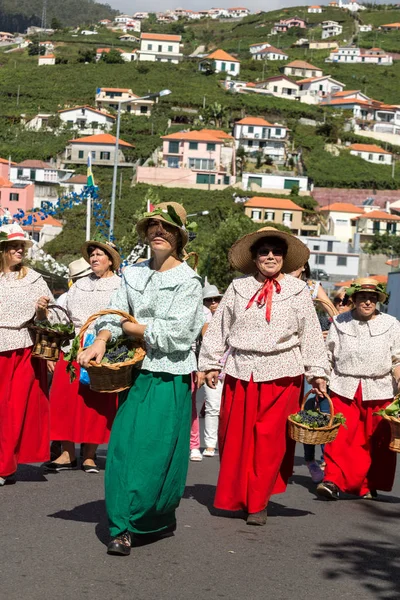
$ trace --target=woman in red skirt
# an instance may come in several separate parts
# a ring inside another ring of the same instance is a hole
[[[389,449],[390,437],[390,425],[376,413],[392,402],[400,377],[400,324],[397,319],[377,310],[377,303],[386,301],[387,296],[383,288],[374,278],[359,278],[346,291],[354,304],[354,309],[334,318],[327,340],[330,361],[332,366],[330,385],[335,412],[342,412],[346,419],[346,427],[340,427],[337,439],[325,446],[324,457],[326,464],[324,479],[317,488],[317,494],[330,500],[338,500],[340,491],[366,498],[375,498],[378,490],[391,491],[394,480],[397,455]]]
[[[247,521],[248,525],[265,525],[267,515],[266,508],[271,495],[285,491],[288,478],[292,474],[295,443],[287,437],[287,417],[298,410],[304,372],[318,394],[324,392],[329,368],[321,330],[306,283],[286,274],[297,269],[308,261],[309,251],[303,243],[293,236],[270,227],[265,227],[242,238],[234,244],[229,253],[230,262],[234,269],[247,275],[233,281],[224,296],[207,330],[200,353],[199,369],[206,372],[207,385],[215,389],[217,385],[221,359],[229,346],[230,350],[225,366],[226,375],[221,405],[219,431],[219,449],[221,462],[215,502],[217,508],[233,511],[244,510],[248,513]]]
[[[46,310],[51,294],[44,280],[37,272],[24,266],[23,261],[26,250],[32,246],[32,242],[24,237],[24,232],[18,224],[0,226],[0,415],[0,486],[4,485],[7,479],[16,472],[18,464],[24,463],[41,462],[49,458],[49,412],[47,392],[47,374],[45,362],[31,357],[33,342],[26,324],[36,314],[37,319],[42,320],[46,318]]]
[[[61,440],[63,451],[59,457],[45,464],[46,470],[53,471],[76,470],[78,465],[75,453],[75,443],[84,443],[82,469],[88,473],[98,473],[99,469],[95,462],[96,446],[108,442],[113,420],[116,414],[117,402],[117,394],[98,393],[91,390],[89,385],[80,384],[80,366],[74,362],[77,377],[71,384],[67,369],[67,363],[62,356],[55,368],[50,395],[50,408],[51,440]],[[121,280],[114,272],[120,267],[120,257],[113,244],[107,242],[87,241],[82,248],[83,257],[90,263],[92,273],[77,280],[68,291],[64,305],[74,323],[76,335],[91,315],[107,307],[114,291],[118,289]]]

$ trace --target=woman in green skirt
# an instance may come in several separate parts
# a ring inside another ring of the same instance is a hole
[[[181,205],[171,202],[157,205],[155,211],[146,214],[137,224],[138,235],[151,246],[152,259],[124,269],[121,286],[111,299],[110,308],[122,310],[133,315],[139,324],[135,324],[111,315],[99,318],[96,324],[97,337],[93,345],[80,354],[79,361],[84,367],[93,359],[100,363],[104,355],[107,342],[123,335],[144,339],[147,353],[140,369],[135,370],[131,388],[119,394],[119,407],[112,429],[108,450],[105,480],[106,506],[112,538],[108,546],[108,554],[129,555],[131,547],[131,535],[143,535],[162,536],[176,528],[175,510],[178,506],[184,491],[188,465],[191,418],[191,373],[196,370],[196,359],[191,347],[198,336],[204,323],[201,280],[182,258],[188,239],[186,227],[186,212]]]

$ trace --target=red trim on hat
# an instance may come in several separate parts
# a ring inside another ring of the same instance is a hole
[[[26,239],[23,233],[19,232],[14,233],[8,234],[8,239],[17,238],[15,237]]]

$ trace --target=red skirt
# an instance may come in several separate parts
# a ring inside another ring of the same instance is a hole
[[[111,429],[117,408],[117,394],[101,393],[92,391],[88,385],[84,385],[79,383],[80,366],[75,362],[76,374],[76,380],[70,383],[69,375],[66,370],[67,364],[62,355],[55,368],[50,394],[50,435],[52,440],[70,441],[77,443],[84,443],[101,444],[108,443]]]
[[[268,382],[242,381],[226,375],[221,405],[219,427],[219,449],[221,464],[214,504],[216,508],[233,511],[242,510],[252,513],[264,510],[272,494],[285,492],[288,479],[293,474],[295,443],[287,436],[287,417],[299,409],[302,377],[284,378]]]
[[[15,473],[18,464],[43,462],[48,460],[50,443],[49,430],[49,405],[47,391],[47,371],[45,361],[31,358],[32,347],[0,353],[0,476],[5,477]]]
[[[326,463],[324,481],[330,481],[336,484],[340,490],[352,494],[362,496],[372,490],[391,491],[394,481],[396,465],[396,453],[390,450],[389,445],[391,437],[389,423],[373,413],[384,408],[391,403],[393,399],[374,401],[362,401],[361,382],[353,400],[332,394],[332,399],[335,412],[342,412],[346,419],[346,427],[340,427],[337,438],[331,443],[325,445],[324,456]]]

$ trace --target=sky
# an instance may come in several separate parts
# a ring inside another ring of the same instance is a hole
[[[108,3],[114,8],[128,14],[132,14],[137,11],[143,10],[144,11],[160,12],[168,9],[172,9],[180,7],[195,10],[210,8],[214,6],[221,7],[244,6],[248,8],[253,12],[260,10],[268,11],[285,7],[313,4],[313,1],[308,2],[292,0],[216,0],[121,0],[98,0],[101,2]],[[388,0],[375,0],[378,4],[383,3]],[[329,0],[323,0],[320,4],[327,4]]]

